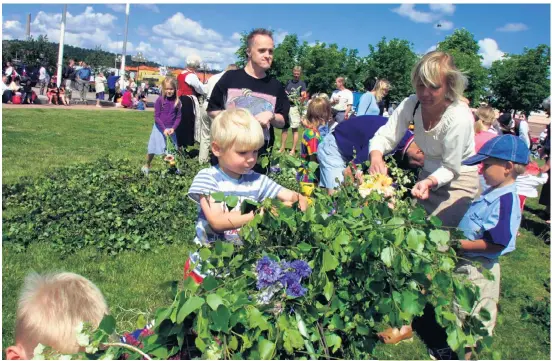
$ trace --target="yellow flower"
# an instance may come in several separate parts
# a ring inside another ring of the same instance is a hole
[[[173,167],[176,165],[176,162],[174,161],[170,161],[169,164],[172,168]]]

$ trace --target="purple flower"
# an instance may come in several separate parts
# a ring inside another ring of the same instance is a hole
[[[294,269],[295,273],[301,278],[305,277],[309,277],[312,271],[311,269],[305,261],[301,260],[296,260],[294,261],[293,261],[289,264],[290,268]]]
[[[291,296],[292,297],[299,297],[303,296],[306,292],[307,291],[306,288],[302,287],[300,283],[298,282],[296,283],[294,283],[287,287],[286,290],[287,295]]]
[[[282,271],[281,268],[277,262],[272,260],[268,257],[264,256],[257,264],[256,268],[258,281],[257,285],[258,289],[271,285],[278,281],[281,276]]]
[[[291,285],[296,283],[300,283],[300,276],[295,272],[286,272],[281,278],[280,280],[282,284],[286,287],[290,287]]]

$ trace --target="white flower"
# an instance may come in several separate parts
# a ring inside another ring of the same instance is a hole
[[[33,352],[34,352],[33,356],[33,360],[45,360],[45,358],[43,354],[42,353],[44,352],[45,346],[39,343],[35,348]]]
[[[89,335],[82,333],[77,333],[77,342],[79,346],[88,346],[90,342],[90,340]]]
[[[94,346],[90,345],[85,348],[86,353],[93,354],[97,352],[98,350],[98,348]]]
[[[72,356],[70,355],[61,355],[58,360],[71,360],[72,358]]]

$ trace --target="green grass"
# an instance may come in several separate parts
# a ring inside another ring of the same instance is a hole
[[[37,176],[71,163],[92,161],[107,154],[127,157],[139,167],[143,161],[153,121],[152,113],[134,112],[23,109],[3,111],[3,182],[13,183],[23,176]],[[171,297],[167,282],[181,279],[183,265],[188,253],[184,246],[173,245],[158,253],[144,253],[128,252],[115,256],[102,255],[89,248],[63,259],[49,244],[34,244],[23,253],[11,253],[3,246],[2,265],[2,329],[2,341],[4,348],[14,343],[14,329],[17,298],[25,275],[32,270],[39,272],[54,271],[72,271],[91,279],[103,291],[112,312],[119,322],[119,330],[131,330],[139,312],[146,312],[146,316],[157,307],[167,304]],[[550,249],[543,240],[550,237],[548,228],[537,214],[542,208],[536,200],[528,200],[522,230],[518,238],[516,251],[501,259],[502,279],[499,321],[495,331],[493,351],[498,351],[502,359],[548,359],[550,355],[550,328],[529,317],[527,321],[522,318],[522,310],[538,302],[550,299]],[[380,359],[429,359],[428,353],[419,338],[415,337],[414,342],[405,342],[395,346],[378,344],[373,357]],[[276,131],[276,146],[279,145],[280,131]],[[290,131],[287,144],[290,149],[292,137]],[[491,359],[492,353],[484,353],[482,357]],[[154,162],[154,166],[160,166],[160,162]]]

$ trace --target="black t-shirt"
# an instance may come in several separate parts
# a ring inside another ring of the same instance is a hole
[[[307,87],[306,83],[302,80],[295,81],[293,78],[292,80],[288,81],[288,82],[285,89],[288,94],[289,94],[294,90],[298,88],[300,88],[300,92],[307,91]]]
[[[283,116],[285,122],[285,126],[289,127],[289,114],[290,102],[283,86],[278,80],[268,75],[261,79],[254,78],[246,73],[244,69],[226,72],[216,84],[210,97],[207,111],[216,111],[234,108],[247,108],[254,116],[267,110]],[[271,124],[269,132],[269,146],[272,146],[274,142],[274,128]],[[268,134],[265,131],[265,141]]]

